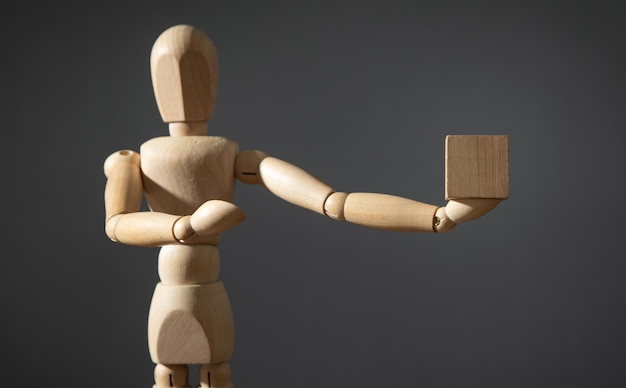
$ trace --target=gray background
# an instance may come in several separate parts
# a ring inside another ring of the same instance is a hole
[[[229,292],[236,320],[236,353],[231,363],[235,387],[622,387],[626,385],[625,285],[623,140],[626,96],[626,16],[619,2],[596,2],[242,1],[18,3],[2,12],[2,175],[3,263],[0,277],[2,381],[4,386],[151,387],[153,370],[146,344],[146,321],[152,290],[157,281],[156,250],[111,243],[104,234],[103,161],[110,153],[123,148],[137,149],[148,138],[166,134],[152,94],[148,60],[153,41],[168,26],[184,22],[201,28],[216,42],[220,62],[220,93],[210,133],[235,139],[242,149],[256,148],[298,165],[342,191],[373,191],[399,195],[434,204],[444,204],[444,139],[447,134],[506,134],[510,136],[510,198],[487,216],[444,235],[395,233],[336,222],[283,202],[260,187],[239,184],[235,202],[247,212],[248,221],[222,237],[222,277]]]

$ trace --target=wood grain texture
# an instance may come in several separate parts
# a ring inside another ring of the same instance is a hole
[[[492,198],[506,199],[509,195],[508,135],[450,135],[446,137],[445,178],[445,199]]]

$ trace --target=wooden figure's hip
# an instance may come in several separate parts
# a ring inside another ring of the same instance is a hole
[[[234,348],[234,330],[232,310],[224,285],[220,280],[213,283],[188,285],[166,285],[162,283],[157,284],[153,295],[148,322],[148,341],[151,358],[155,363],[168,364],[210,364],[225,361],[231,358]]]

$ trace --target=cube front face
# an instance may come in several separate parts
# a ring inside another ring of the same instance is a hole
[[[509,197],[508,135],[448,135],[446,139],[445,154],[445,199],[459,199],[482,198],[505,199]]]

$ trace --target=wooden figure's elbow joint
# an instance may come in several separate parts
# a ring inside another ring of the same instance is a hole
[[[105,232],[108,237],[114,242],[118,242],[117,235],[116,237],[115,231],[120,218],[121,218],[122,214],[117,214],[107,219],[105,225]]]
[[[348,194],[344,192],[332,192],[326,199],[323,206],[325,214],[329,217],[335,220],[340,221],[346,221],[344,208]]]
[[[195,233],[191,225],[191,216],[187,215],[188,216],[182,216],[175,220],[172,226],[172,235],[175,240],[180,243],[184,243],[188,239],[192,237]]]

